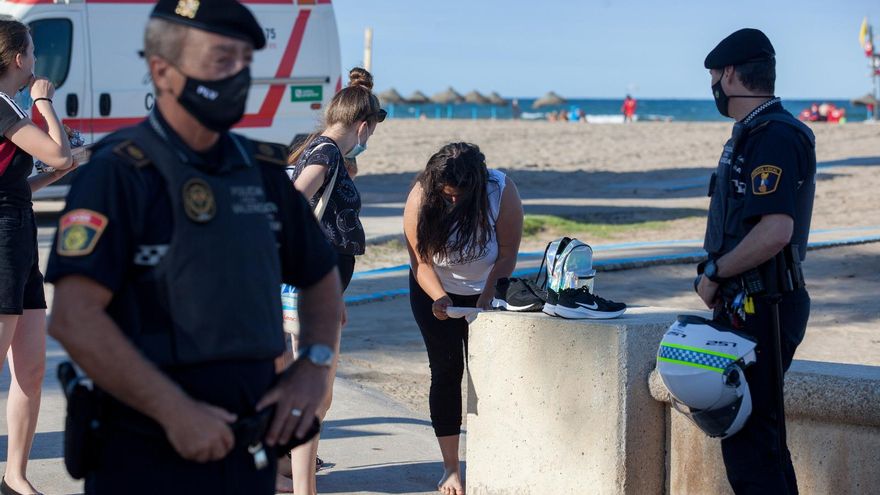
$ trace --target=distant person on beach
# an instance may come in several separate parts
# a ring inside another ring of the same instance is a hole
[[[519,103],[518,99],[513,99],[511,103],[511,107],[512,117],[514,119],[519,119],[521,116],[522,112]]]
[[[637,105],[636,99],[632,98],[631,95],[627,94],[623,103],[621,110],[623,114],[625,123],[631,123],[635,114]]]
[[[695,287],[701,299],[714,313],[715,322],[750,336],[757,342],[757,362],[745,370],[753,409],[741,430],[721,441],[721,451],[729,483],[736,494],[798,494],[797,480],[785,439],[782,373],[790,366],[796,349],[804,337],[810,309],[810,298],[805,287],[800,264],[805,258],[816,184],[815,138],[809,128],[783,108],[780,98],[774,97],[776,73],[775,51],[769,39],[758,29],[741,29],[721,41],[706,57],[704,65],[710,72],[712,93],[719,113],[736,121],[709,186],[711,199],[704,246],[709,258],[699,266]],[[725,409],[717,419],[720,428],[734,418]],[[776,345],[776,332],[780,332],[781,350]]]
[[[468,320],[448,317],[447,308],[451,306],[489,309],[498,278],[510,276],[514,268],[522,235],[523,215],[521,201],[513,181],[500,171],[487,168],[484,156],[476,145],[453,142],[443,147],[430,158],[425,169],[419,174],[406,202],[404,213],[404,231],[411,263],[409,282],[411,308],[426,345],[431,373],[429,404],[432,425],[438,440],[445,470],[438,484],[438,490],[445,495],[463,495],[465,491],[458,453],[462,419],[461,387],[467,343]]]
[[[349,72],[350,84],[334,96],[325,113],[325,128],[308,139],[290,155],[288,173],[296,188],[307,198],[331,244],[336,249],[343,292],[353,277],[356,257],[365,253],[365,232],[360,220],[361,198],[353,179],[357,171],[356,157],[366,149],[368,141],[379,123],[384,121],[387,112],[380,108],[378,98],[372,93],[373,79],[369,72],[361,68],[354,68]],[[318,437],[308,443],[296,448],[292,454],[292,477],[294,494],[316,494],[315,470],[324,463],[317,457]],[[331,406],[332,399],[332,386],[337,363],[335,359],[331,371],[329,393],[317,414],[322,420]],[[288,491],[288,486],[279,478],[279,488]],[[295,353],[297,336],[292,334]],[[280,476],[287,474],[287,470],[281,467]],[[343,326],[347,315],[343,307]],[[324,211],[317,211],[319,201]]]

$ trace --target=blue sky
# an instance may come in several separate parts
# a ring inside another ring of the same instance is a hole
[[[789,98],[851,98],[865,94],[871,88],[866,58],[858,42],[858,30],[865,15],[875,27],[875,41],[880,45],[880,1],[876,0],[745,0],[721,2],[706,0],[629,0],[535,0],[531,1],[465,0],[334,0],[344,69],[363,63],[363,31],[368,25],[374,29],[373,70],[378,91],[393,87],[406,95],[417,89],[430,95],[451,85],[462,93],[475,89],[485,92],[496,90],[505,96],[539,96],[552,89],[566,97],[621,97],[626,91],[645,98],[710,98],[708,73],[701,67],[705,56],[723,37],[742,27],[756,27],[768,34],[777,52],[777,95]]]

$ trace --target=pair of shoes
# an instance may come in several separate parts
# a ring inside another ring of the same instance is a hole
[[[0,482],[0,495],[25,495],[19,492],[18,492],[10,487],[5,481],[5,475]],[[32,495],[37,495],[36,493]]]
[[[626,304],[607,300],[591,293],[587,285],[579,288],[561,289],[557,297],[554,291],[556,302],[553,308],[553,315],[569,319],[608,319],[618,317],[626,311]],[[550,299],[550,295],[548,290],[548,304]],[[545,313],[547,313],[545,304]]]
[[[508,278],[499,278],[495,286],[495,293],[492,301],[491,306],[496,309],[519,312],[533,312],[540,311],[544,305],[546,298],[546,294],[535,286],[533,282],[529,280],[514,277]]]

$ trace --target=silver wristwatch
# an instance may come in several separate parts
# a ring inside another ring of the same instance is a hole
[[[303,358],[307,359],[315,365],[323,367],[329,367],[332,365],[335,354],[331,347],[321,344],[313,344],[302,347],[298,351],[298,359]]]

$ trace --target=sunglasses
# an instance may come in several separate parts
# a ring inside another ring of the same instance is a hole
[[[379,122],[380,123],[384,121],[387,115],[387,111],[383,109],[380,109],[376,112],[368,114],[365,118],[365,120],[375,115],[378,123]]]

